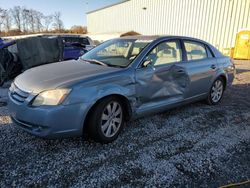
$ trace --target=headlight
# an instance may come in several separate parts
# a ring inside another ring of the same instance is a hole
[[[67,96],[71,90],[69,89],[54,89],[56,90],[52,90],[41,92],[34,100],[33,99],[32,106],[36,106],[47,105],[53,106],[61,104]]]

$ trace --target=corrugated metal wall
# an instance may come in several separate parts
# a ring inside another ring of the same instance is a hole
[[[181,35],[199,38],[207,41],[219,48],[231,47],[234,45],[236,34],[241,29],[250,28],[250,0],[131,0],[120,4],[88,13],[87,16],[87,20],[88,32],[93,33],[124,32],[133,30],[143,34],[153,35],[157,34],[174,35]],[[143,9],[145,6],[146,10]]]

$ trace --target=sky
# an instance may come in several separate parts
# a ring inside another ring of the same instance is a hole
[[[61,12],[65,28],[69,28],[74,25],[86,25],[86,12],[90,11],[119,2],[123,1],[121,0],[0,0],[0,7],[6,9],[12,8],[15,6],[23,6],[27,8],[31,8],[39,11],[45,14],[46,15],[52,14],[57,11]]]

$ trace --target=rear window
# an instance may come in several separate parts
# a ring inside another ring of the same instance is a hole
[[[207,56],[207,52],[206,47],[202,44],[197,42],[189,41],[184,41],[184,45],[186,50],[187,56],[187,60],[189,61],[196,60],[205,59],[209,56]]]
[[[90,45],[90,44],[87,38],[77,37],[64,37],[65,42],[74,43],[80,43],[86,45]]]

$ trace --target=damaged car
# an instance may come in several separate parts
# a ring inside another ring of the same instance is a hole
[[[64,60],[77,59],[88,51],[94,47],[94,43],[90,38],[86,36],[70,35],[43,35],[39,36],[33,37],[28,37],[20,39],[14,40],[5,41],[0,38],[0,87],[6,82],[14,78],[22,72],[30,68],[50,63],[58,62]]]
[[[219,103],[227,86],[231,84],[234,78],[235,66],[230,58],[222,55],[217,49],[208,43],[201,40],[187,37],[171,36],[131,36],[110,40],[101,44],[77,59],[59,63],[54,63],[29,69],[15,79],[9,90],[9,108],[13,121],[17,126],[34,135],[42,137],[51,138],[74,136],[81,136],[85,132],[95,140],[104,143],[114,141],[122,130],[125,121],[165,110],[195,101],[206,100],[208,104],[215,105]]]
[[[33,67],[42,65],[50,63],[62,61],[63,59],[63,41],[59,38],[53,38],[53,39],[38,37],[31,37],[5,42],[0,43],[0,87],[7,81],[12,79],[26,70]]]

